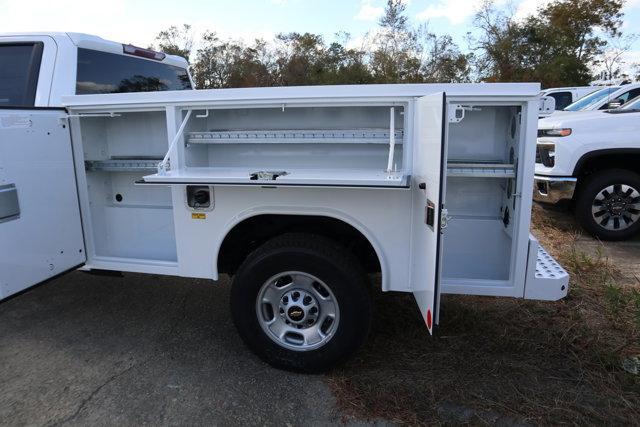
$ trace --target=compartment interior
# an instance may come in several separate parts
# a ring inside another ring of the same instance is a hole
[[[225,109],[194,111],[185,129],[184,138],[178,142],[182,161],[173,163],[171,169],[190,179],[189,184],[198,185],[197,176],[206,184],[218,176],[234,182],[251,183],[254,173],[258,181],[335,183],[347,185],[354,182],[388,182],[391,175],[387,172],[391,135],[394,141],[393,174],[397,177],[406,177],[404,167],[408,153],[403,152],[407,127],[404,106],[358,106]],[[521,146],[521,106],[465,105],[465,117],[460,123],[448,123],[448,146],[445,202],[450,217],[447,230],[443,235],[443,281],[444,285],[484,283],[490,281],[507,286],[511,284],[515,250],[513,240],[517,204],[516,189],[519,151]],[[80,122],[96,257],[120,258],[177,262],[170,186],[135,186],[134,182],[154,175],[168,148],[165,111],[122,112],[115,117],[85,117]]]
[[[517,199],[514,195],[516,187],[519,151],[521,136],[520,126],[521,106],[510,106],[473,105],[465,107],[465,117],[460,123],[449,123],[449,136],[447,162],[446,195],[445,201],[449,217],[447,230],[443,235],[443,284],[470,284],[496,281],[510,287],[514,252],[513,239]]]
[[[405,135],[404,106],[363,106],[295,107],[282,106],[266,108],[212,109],[193,112],[184,132],[183,162],[167,174],[173,182],[244,183],[269,180],[284,184],[355,185],[405,186],[407,182],[403,173],[403,146]],[[392,138],[394,147],[391,168],[387,168]],[[146,177],[148,181],[159,181],[161,177]]]
[[[95,257],[121,258],[177,262],[171,193],[170,187],[158,186],[147,188],[135,187],[134,182],[154,171],[168,149],[165,111],[119,113],[113,117],[84,117],[80,121],[91,217],[95,250]]]

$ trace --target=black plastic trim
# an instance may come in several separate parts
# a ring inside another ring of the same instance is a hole
[[[444,207],[443,198],[443,187],[446,176],[445,171],[446,170],[445,163],[446,134],[448,123],[447,110],[446,95],[443,91],[442,102],[442,115],[441,142],[440,165],[439,198],[439,203],[436,221],[437,225],[435,230],[436,234],[436,260],[434,284],[434,296],[433,325],[432,330],[434,329],[439,318],[440,302],[440,288],[441,246],[441,225],[442,211]]]
[[[614,155],[640,154],[640,148],[614,148],[612,149],[607,149],[592,151],[583,155],[578,161],[575,166],[573,172],[572,176],[576,177],[586,162],[593,159],[601,156]]]
[[[65,107],[53,107],[31,106],[0,106],[0,111],[5,110],[48,110],[67,111]]]
[[[29,68],[27,82],[27,87],[25,91],[28,97],[28,105],[34,105],[35,101],[40,73],[41,63],[44,46],[44,42],[34,42]]]

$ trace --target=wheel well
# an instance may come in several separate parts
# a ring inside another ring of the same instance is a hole
[[[368,272],[380,272],[381,268],[377,254],[369,241],[361,232],[351,225],[341,220],[329,217],[298,215],[278,215],[266,214],[251,217],[235,225],[226,235],[221,245],[218,255],[218,270],[222,273],[233,274],[244,260],[248,254],[273,237],[290,232],[302,232],[320,235],[335,240],[353,253],[361,262],[364,269]]]
[[[589,175],[600,170],[611,168],[626,169],[640,174],[640,149],[613,149],[611,150],[599,150],[585,154],[577,163],[574,172],[574,176],[579,177]]]

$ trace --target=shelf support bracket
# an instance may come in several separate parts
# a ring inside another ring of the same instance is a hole
[[[390,111],[390,118],[389,141],[389,150],[387,168],[387,173],[391,174],[393,170],[393,165],[395,146],[395,108],[391,106]]]
[[[177,132],[172,141],[166,154],[161,162],[157,166],[158,171],[158,175],[166,175],[167,169],[169,162],[170,154],[175,147],[179,139],[183,136],[186,125],[191,115],[192,110],[188,110]]]

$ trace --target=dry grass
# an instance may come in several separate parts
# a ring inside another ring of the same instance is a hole
[[[577,232],[569,225],[550,225],[540,220],[540,213],[537,207],[534,211],[533,231],[546,247],[571,273],[571,289],[568,297],[558,302],[542,302],[497,298],[446,296],[442,301],[441,324],[433,338],[428,336],[411,295],[376,293],[376,313],[371,339],[355,360],[331,373],[327,378],[343,410],[351,416],[364,419],[384,419],[407,424],[481,424],[490,423],[513,424],[640,424],[640,378],[624,371],[621,367],[623,358],[640,353],[640,297],[636,291],[617,287],[616,282],[619,274],[609,261],[601,256],[589,257],[576,246]]]

